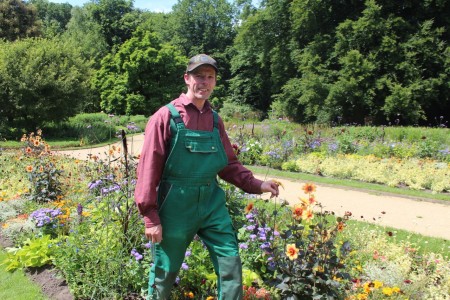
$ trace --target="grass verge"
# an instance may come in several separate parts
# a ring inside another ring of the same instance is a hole
[[[44,300],[48,299],[42,293],[41,289],[35,284],[28,279],[25,274],[22,270],[17,270],[11,273],[6,271],[2,265],[0,268],[0,299],[17,300]],[[0,247],[0,263],[6,259],[6,254]]]
[[[390,241],[397,244],[408,244],[417,251],[419,255],[432,252],[433,253],[438,253],[445,257],[450,258],[450,240],[440,238],[430,237],[404,230],[385,226],[378,225],[362,221],[350,220],[346,222],[348,226],[347,228],[348,232],[347,235],[355,235],[359,233],[375,232],[379,234],[385,234]]]
[[[434,194],[430,192],[426,191],[415,190],[398,188],[399,187],[391,187],[379,184],[369,183],[346,179],[340,179],[332,178],[309,174],[294,172],[284,171],[261,166],[245,166],[253,172],[265,176],[272,176],[289,179],[305,181],[334,186],[341,186],[361,190],[370,191],[379,193],[404,196],[426,201],[444,201],[450,204],[450,193],[440,193]]]

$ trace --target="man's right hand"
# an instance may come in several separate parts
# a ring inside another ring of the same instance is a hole
[[[148,239],[150,241],[153,243],[160,243],[162,240],[162,227],[161,225],[157,225],[149,228],[145,228],[145,235]]]

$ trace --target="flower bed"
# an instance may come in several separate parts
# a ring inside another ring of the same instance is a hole
[[[149,268],[152,263],[152,246],[144,239],[143,226],[133,201],[135,166],[133,158],[124,161],[121,148],[111,148],[105,161],[93,156],[87,162],[52,156],[51,152],[35,155],[34,148],[18,153],[1,153],[7,172],[2,172],[1,185],[13,188],[0,201],[0,218],[2,234],[10,236],[16,245],[8,250],[8,257],[3,266],[10,270],[52,264],[63,275],[73,295],[77,298],[145,298]],[[237,231],[244,270],[244,299],[448,299],[450,288],[450,264],[448,259],[436,253],[420,253],[412,243],[393,241],[388,233],[373,231],[355,232],[349,224],[351,212],[337,218],[333,212],[324,211],[315,195],[315,185],[309,184],[298,190],[302,203],[291,208],[278,199],[275,203],[257,200],[222,181],[233,222]],[[216,277],[206,249],[197,238],[190,246],[172,294],[172,299],[216,299]],[[42,176],[32,177],[27,167],[34,163],[42,165],[51,161],[51,167],[34,170],[48,175],[60,173],[44,192],[42,188]],[[17,186],[10,181],[20,179]]]

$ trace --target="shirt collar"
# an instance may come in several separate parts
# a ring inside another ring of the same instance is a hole
[[[179,98],[181,101],[181,102],[185,107],[190,106],[191,106],[197,109],[197,108],[192,102],[186,95],[185,93],[182,93]],[[207,100],[206,100],[202,111],[204,112],[210,110],[211,108],[210,102]]]

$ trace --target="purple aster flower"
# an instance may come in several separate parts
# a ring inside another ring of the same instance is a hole
[[[240,249],[248,249],[248,244],[244,243],[240,243],[239,246]]]
[[[77,212],[78,216],[82,216],[83,210],[83,206],[79,203],[77,206]]]
[[[139,260],[143,259],[143,257],[137,250],[133,248],[130,253],[130,254],[134,256],[136,261],[141,261]]]
[[[97,181],[93,181],[88,184],[88,188],[91,190],[96,188],[103,184],[102,180],[95,180]]]
[[[245,228],[247,229],[245,230],[252,231],[255,229],[255,225],[249,225]]]
[[[247,220],[248,219],[250,219],[254,218],[254,217],[253,213],[250,213],[246,215]]]
[[[183,262],[181,268],[184,270],[188,270],[189,268],[188,264]]]
[[[35,211],[30,214],[30,217],[36,222],[36,226],[38,227],[42,227],[48,224],[51,225],[55,225],[54,223],[58,221],[57,217],[63,213],[58,209],[43,208]]]
[[[270,243],[268,242],[263,243],[260,247],[260,248],[264,250],[265,249],[270,248]]]

